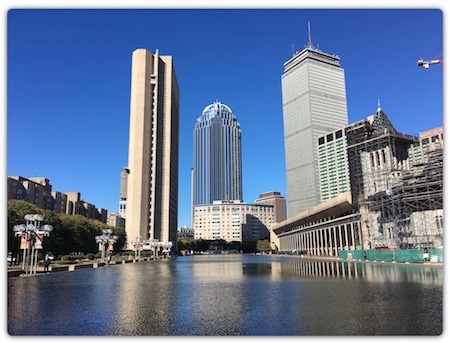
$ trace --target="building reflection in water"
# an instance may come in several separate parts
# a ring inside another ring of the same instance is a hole
[[[178,300],[174,298],[173,267],[170,261],[157,261],[153,263],[139,263],[135,264],[129,268],[120,268],[124,271],[116,276],[120,278],[115,281],[120,288],[116,290],[117,297],[115,306],[113,308],[116,314],[114,325],[117,325],[116,334],[125,335],[139,335],[144,334],[149,335],[154,334],[159,335],[170,334],[170,328],[174,325],[172,313],[175,312],[174,307]]]
[[[238,254],[234,256],[190,256],[176,259],[127,264],[120,266],[47,274],[40,276],[8,279],[8,334],[13,335],[124,335],[171,336],[290,335],[385,335],[438,334],[442,333],[443,269],[424,266],[323,260],[280,256],[255,256]]]
[[[398,282],[402,281],[413,282],[418,282],[426,284],[443,285],[443,272],[438,268],[412,265],[408,264],[391,264],[343,261],[330,261],[308,260],[301,259],[301,261],[288,263],[273,263],[277,266],[271,269],[274,271],[274,279],[277,279],[284,275],[299,275],[315,277],[326,277],[355,278],[353,279],[363,278],[367,281],[382,282]]]
[[[236,254],[236,257],[230,256],[225,259],[223,256],[212,255],[210,256],[202,256],[197,263],[192,264],[190,270],[190,279],[197,280],[194,287],[184,290],[184,297],[191,297],[184,300],[193,307],[191,311],[183,311],[185,314],[190,313],[189,317],[179,318],[185,322],[179,321],[189,327],[195,332],[202,332],[209,331],[213,334],[220,334],[220,332],[229,332],[238,334],[242,327],[242,317],[246,310],[242,290],[244,286],[243,282],[244,280],[242,262],[242,257]],[[177,292],[179,296],[183,292]],[[216,325],[220,322],[220,328]]]

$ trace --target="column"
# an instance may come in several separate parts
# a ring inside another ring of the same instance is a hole
[[[351,236],[351,244],[354,248],[356,251],[356,241],[354,229],[354,223],[349,223],[351,224],[348,224],[350,228]]]
[[[348,248],[346,249],[350,249],[348,236],[348,229],[347,224],[343,224],[345,225],[342,225],[342,227],[344,230],[345,246]]]
[[[333,232],[334,244],[335,256],[338,256],[338,252],[337,239],[336,230],[336,226],[333,226]]]

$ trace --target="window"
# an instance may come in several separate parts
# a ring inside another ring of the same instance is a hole
[[[333,141],[333,134],[328,134],[327,137],[327,142]]]

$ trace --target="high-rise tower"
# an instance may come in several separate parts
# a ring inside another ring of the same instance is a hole
[[[320,203],[320,189],[318,163],[318,138],[328,133],[347,125],[348,121],[344,70],[340,65],[338,56],[322,52],[313,46],[308,22],[308,45],[302,50],[294,54],[292,58],[284,63],[284,72],[282,76],[282,93],[285,151],[287,184],[288,214],[292,216]]]
[[[132,247],[131,243],[138,235],[144,240],[148,239],[166,242],[171,241],[173,245],[172,249],[176,249],[178,205],[178,171],[179,149],[179,88],[171,56],[160,56],[158,51],[154,54],[144,49],[138,49],[133,52],[132,61],[129,145],[128,168],[129,172],[127,189],[126,230],[128,241],[128,248]]]
[[[120,216],[121,217],[125,219],[126,217],[126,208],[127,196],[128,178],[129,170],[126,166],[124,168],[120,174],[120,187],[119,204],[119,208],[118,212]]]
[[[220,200],[242,200],[242,163],[241,140],[241,128],[236,118],[229,107],[219,102],[215,102],[206,107],[198,119],[194,129],[194,156],[193,181],[193,205],[200,205],[211,204],[215,201]]]

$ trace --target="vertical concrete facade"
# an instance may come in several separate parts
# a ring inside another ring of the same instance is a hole
[[[120,190],[119,203],[119,207],[118,212],[121,217],[125,219],[126,217],[126,205],[127,195],[128,179],[129,169],[125,167],[121,173],[120,176]]]
[[[171,56],[159,56],[158,51],[154,54],[145,49],[138,49],[133,52],[132,61],[129,144],[128,167],[129,171],[127,189],[126,212],[126,222],[127,244],[131,249],[131,242],[138,236],[145,240],[157,240],[165,242],[172,241],[174,250],[176,246],[178,206],[178,162],[179,140],[179,89]]]
[[[259,198],[255,200],[255,203],[258,204],[272,205],[274,207],[275,223],[281,222],[287,219],[286,208],[286,199],[282,196],[280,192],[276,191],[271,191],[260,194]]]

